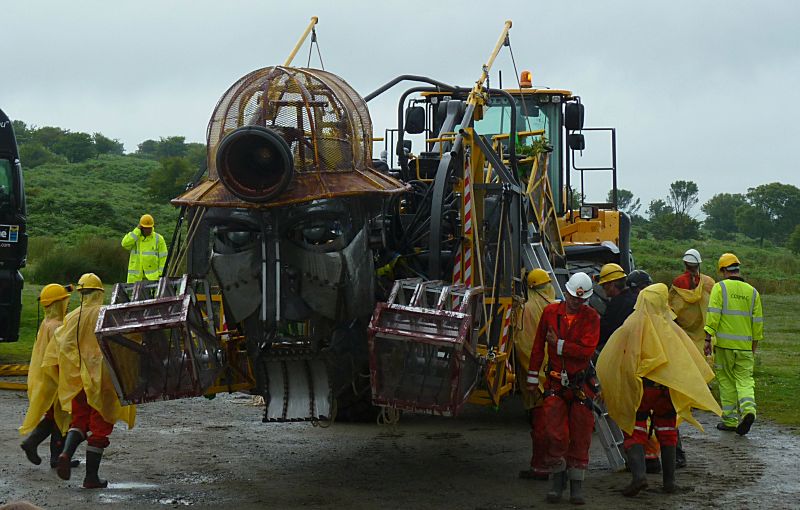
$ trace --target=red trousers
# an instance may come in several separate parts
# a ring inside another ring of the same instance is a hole
[[[566,461],[566,468],[587,469],[589,460],[589,451],[594,424],[594,416],[592,410],[581,402],[579,398],[573,394],[573,390],[566,390],[561,393],[552,394],[545,398],[543,408],[547,444],[543,461],[544,465],[551,470],[561,465]]]
[[[87,440],[87,445],[98,448],[105,448],[109,446],[110,442],[108,438],[113,429],[113,424],[105,421],[97,410],[96,410],[88,404],[85,392],[81,391],[72,401],[72,419],[70,425],[71,429],[78,429],[83,433]]]
[[[645,385],[641,402],[636,414],[636,418],[633,435],[624,434],[624,448],[627,449],[637,444],[647,445],[649,434],[647,419],[651,414],[652,424],[660,446],[677,446],[676,413],[669,394],[669,389],[665,387],[654,387]]]
[[[547,445],[546,432],[546,426],[544,416],[544,409],[543,405],[539,405],[531,410],[531,423],[532,455],[530,463],[532,471],[538,474],[546,474],[550,471],[544,462],[545,458]]]

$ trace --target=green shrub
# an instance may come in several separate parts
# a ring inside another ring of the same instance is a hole
[[[32,281],[39,284],[44,284],[52,282],[76,282],[83,273],[94,272],[106,283],[114,283],[124,281],[127,268],[128,252],[121,247],[118,241],[106,238],[88,237],[81,240],[76,246],[60,245],[34,258],[34,263],[28,274]]]

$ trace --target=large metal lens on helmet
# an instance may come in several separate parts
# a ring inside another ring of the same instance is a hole
[[[217,153],[217,167],[220,179],[227,189],[236,196],[244,200],[256,202],[265,202],[280,194],[290,183],[293,173],[293,162],[290,148],[284,139],[274,131],[258,126],[244,126],[233,131],[221,141]]]

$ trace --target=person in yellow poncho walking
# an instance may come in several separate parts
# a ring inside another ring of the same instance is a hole
[[[527,297],[522,316],[522,331],[515,337],[515,352],[520,366],[527,367],[529,363],[534,340],[543,309],[550,304],[556,302],[555,291],[548,273],[542,269],[536,268],[529,272],[527,279],[528,288]],[[539,384],[538,388],[533,390],[529,389],[525,380],[521,378],[519,386],[525,409],[529,411],[530,416],[532,447],[532,455],[529,469],[520,471],[519,477],[525,479],[547,480],[551,471],[543,464],[543,458],[546,448],[543,409],[543,400],[544,382],[546,378],[546,370],[540,368]],[[546,355],[542,366],[548,364]]]
[[[70,419],[69,414],[63,410],[57,398],[58,378],[58,368],[53,366],[42,367],[46,351],[52,342],[55,331],[63,322],[70,296],[70,289],[58,284],[49,284],[44,286],[38,299],[44,310],[45,317],[39,328],[32,351],[27,380],[29,405],[23,424],[19,428],[20,434],[30,434],[20,445],[29,461],[36,465],[42,464],[36,448],[49,436],[50,440],[50,466],[54,467],[63,447],[63,432],[68,426]]]
[[[86,460],[86,475],[83,482],[85,488],[107,488],[107,481],[99,478],[98,471],[104,449],[109,445],[109,436],[116,422],[125,421],[129,428],[133,427],[135,418],[135,406],[121,406],[94,331],[103,301],[104,292],[101,280],[94,273],[87,273],[80,277],[77,288],[81,295],[81,305],[66,316],[64,324],[54,332],[58,350],[59,382],[58,394],[60,403],[63,409],[73,414],[63,451],[58,457],[57,472],[60,479],[69,480],[71,473],[71,458],[82,440],[87,439]]]
[[[686,334],[674,321],[674,313],[668,308],[668,290],[665,284],[653,284],[642,290],[637,300],[634,312],[612,336],[598,359],[597,370],[609,414],[625,434],[625,446],[633,481],[622,491],[625,496],[632,496],[647,487],[643,446],[649,435],[646,423],[650,417],[661,446],[662,472],[665,492],[670,493],[677,491],[675,481],[675,447],[677,440],[676,418],[687,421],[702,431],[702,427],[692,415],[691,408],[705,409],[720,415],[722,411],[706,385],[715,376],[703,357]]]
[[[699,252],[694,249],[688,249],[682,257],[686,271],[674,279],[669,291],[670,298],[669,303],[676,316],[676,321],[692,340],[699,352],[704,353],[705,330],[704,330],[707,308],[711,291],[715,283],[712,278],[700,272],[701,257]]]

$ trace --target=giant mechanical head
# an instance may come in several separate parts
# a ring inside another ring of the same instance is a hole
[[[220,99],[209,122],[207,134],[208,166],[208,179],[172,202],[177,205],[246,208],[269,208],[326,198],[401,192],[405,187],[398,181],[372,169],[372,125],[365,102],[345,81],[330,73],[319,70],[275,66],[254,71],[238,80]]]

